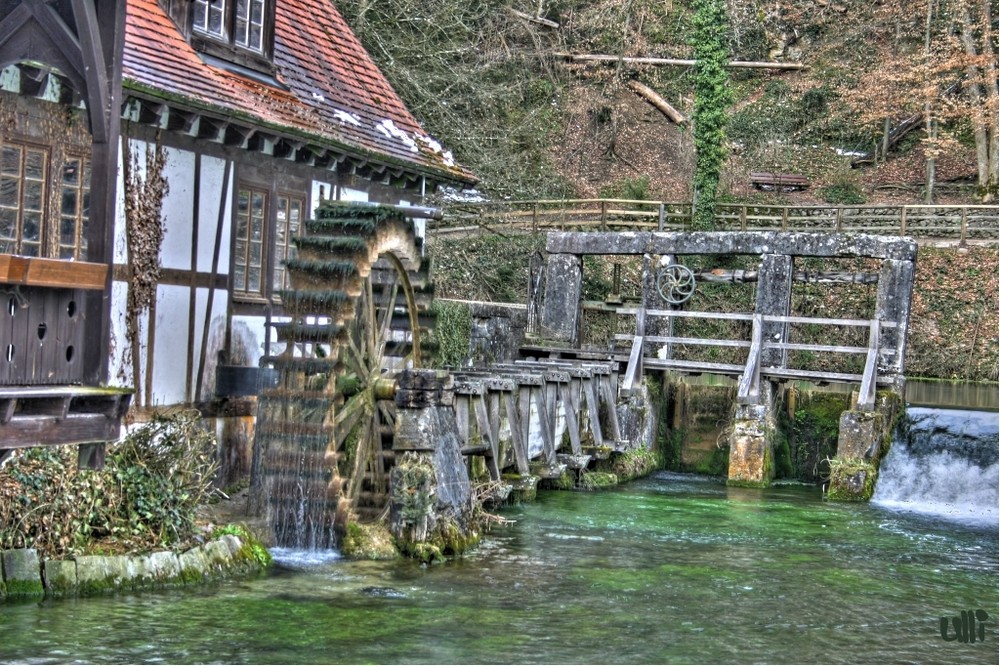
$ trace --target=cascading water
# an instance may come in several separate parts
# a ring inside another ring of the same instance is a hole
[[[1000,443],[997,412],[916,407],[910,407],[898,430],[890,452],[883,461],[875,493],[872,502],[884,507],[934,515],[972,525],[983,526],[998,525],[998,450]]]

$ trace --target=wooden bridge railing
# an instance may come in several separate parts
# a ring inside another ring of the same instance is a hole
[[[997,241],[1000,237],[1000,219],[997,206],[979,205],[824,205],[790,206],[759,204],[720,204],[717,208],[717,231],[751,231],[758,230],[858,233],[907,236],[925,239],[938,239],[962,243],[969,241]],[[461,232],[520,230],[540,231],[559,230],[641,230],[678,231],[691,229],[692,208],[690,203],[612,199],[576,199],[451,204],[443,209],[443,219],[428,221],[428,232],[433,235]]]
[[[896,327],[895,323],[885,321],[763,315],[759,313],[730,313],[657,310],[641,308],[616,308],[616,314],[636,316],[636,334],[615,334],[614,339],[631,345],[628,357],[619,359],[628,363],[622,379],[623,391],[627,392],[640,381],[644,368],[725,374],[740,377],[737,399],[740,404],[757,404],[760,394],[760,377],[765,376],[777,379],[801,379],[806,381],[860,383],[858,409],[869,410],[874,408],[877,382],[884,381],[878,374],[878,359],[881,354],[894,354],[897,350],[890,348],[883,349],[880,344],[881,327]],[[645,335],[645,329],[648,318],[685,318],[748,321],[752,323],[750,340]],[[763,340],[762,333],[764,322],[832,327],[869,328],[869,340],[866,346],[812,344]],[[862,375],[788,367],[787,359],[778,367],[763,367],[761,356],[765,349],[865,355],[865,366]],[[742,347],[748,350],[745,364],[723,363],[673,358],[669,350],[665,358],[645,350],[646,343],[661,345],[686,345],[716,347]]]

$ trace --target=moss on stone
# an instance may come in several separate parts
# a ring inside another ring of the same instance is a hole
[[[868,501],[874,493],[878,471],[876,466],[870,462],[859,459],[846,459],[834,458],[829,461],[830,467],[830,484],[826,497],[831,500],[852,501]]]
[[[347,526],[340,545],[340,551],[346,558],[361,560],[388,560],[397,558],[400,554],[387,527],[381,524],[362,524],[351,522]]]
[[[6,583],[6,595],[9,600],[24,600],[44,597],[45,592],[41,581],[17,580],[8,580]]]
[[[232,535],[238,538],[241,545],[239,550],[234,557],[235,563],[243,563],[251,565],[255,568],[265,569],[272,564],[273,558],[267,549],[257,536],[244,524],[229,524],[215,530],[211,538],[216,539],[224,535]]]
[[[622,483],[647,476],[662,466],[662,460],[657,451],[643,448],[639,448],[621,452],[612,453],[608,459],[597,462],[594,471],[611,473],[616,476],[618,483]]]
[[[610,472],[586,471],[581,474],[578,486],[580,489],[589,491],[601,489],[618,485],[619,481],[616,475]]]
[[[553,490],[571,490],[575,488],[576,484],[576,476],[569,468],[562,471],[558,477],[542,479],[539,484],[541,488]]]

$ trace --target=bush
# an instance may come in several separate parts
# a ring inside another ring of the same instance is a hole
[[[196,411],[155,417],[152,421],[137,427],[108,451],[106,467],[103,471],[76,470],[76,446],[28,449],[17,453],[0,472],[0,549],[34,548],[47,558],[94,552],[141,552],[185,543],[196,533],[195,510],[207,500],[216,468],[214,435],[200,428]]]

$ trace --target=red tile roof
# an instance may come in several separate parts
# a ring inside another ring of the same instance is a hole
[[[156,0],[127,0],[126,38],[123,67],[125,89],[169,100],[178,100],[200,110],[230,116],[279,134],[304,137],[319,144],[386,164],[394,164],[441,179],[471,183],[476,178],[454,162],[450,154],[419,126],[329,0],[282,0],[276,4],[274,58],[277,79],[288,88],[287,92],[203,62]]]

